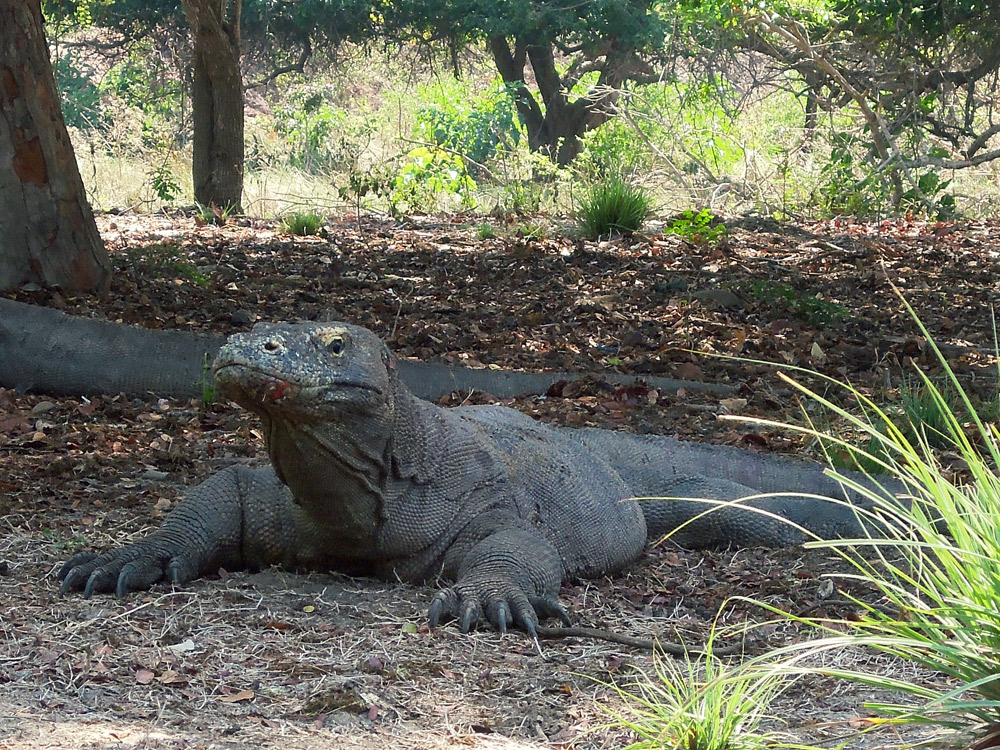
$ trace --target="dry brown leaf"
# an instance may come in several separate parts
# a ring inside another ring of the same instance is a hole
[[[220,696],[219,698],[220,702],[233,703],[252,700],[255,696],[254,690],[243,690],[236,693]]]

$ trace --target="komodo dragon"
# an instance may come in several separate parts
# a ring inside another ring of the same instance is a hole
[[[457,617],[463,633],[484,619],[501,631],[515,625],[534,635],[540,619],[551,616],[570,622],[556,595],[563,580],[614,572],[636,559],[648,538],[657,538],[696,518],[673,537],[683,545],[790,545],[801,541],[802,532],[774,517],[729,505],[697,518],[711,504],[681,501],[635,501],[628,498],[658,496],[736,499],[759,493],[788,491],[844,497],[844,489],[815,464],[728,448],[594,429],[554,428],[503,406],[474,406],[445,409],[414,397],[399,379],[394,357],[372,331],[343,323],[258,324],[250,333],[232,335],[213,365],[219,391],[262,418],[270,467],[231,466],[196,486],[156,532],[142,540],[99,556],[88,551],[76,555],[60,569],[61,591],[129,593],[164,579],[181,584],[210,569],[285,564],[416,582],[449,581],[430,604],[430,623]],[[864,534],[853,508],[813,497],[786,495],[755,499],[752,504],[826,537]]]

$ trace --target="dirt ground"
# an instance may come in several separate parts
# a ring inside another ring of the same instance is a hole
[[[997,302],[1000,226],[989,224],[735,224],[721,243],[705,245],[665,233],[598,243],[520,237],[516,224],[496,222],[494,239],[480,239],[479,221],[339,222],[322,238],[288,238],[266,222],[197,227],[191,217],[105,216],[100,221],[118,270],[111,294],[99,299],[24,288],[15,297],[76,313],[153,326],[234,332],[259,319],[338,318],[373,327],[400,355],[480,366],[594,372],[587,382],[502,402],[548,421],[668,434],[771,451],[813,455],[815,447],[790,434],[720,419],[726,413],[798,420],[799,402],[770,366],[714,358],[698,352],[715,352],[812,367],[851,381],[879,398],[892,398],[911,363],[937,371],[929,349],[889,284],[905,292],[969,389],[986,399],[997,393],[990,306]],[[427,630],[429,588],[318,574],[225,571],[174,590],[163,585],[120,601],[108,596],[59,598],[53,574],[73,550],[107,548],[145,535],[182,496],[185,488],[229,463],[265,460],[256,423],[232,405],[109,396],[59,399],[0,391],[0,748],[472,748],[621,748],[635,738],[609,721],[623,706],[610,684],[627,685],[656,666],[647,651],[589,639],[547,640],[541,657],[523,633],[461,635],[453,625]],[[564,586],[561,598],[579,624],[700,645],[716,617],[725,624],[768,619],[760,609],[733,596],[750,596],[794,612],[850,618],[855,606],[826,580],[844,567],[820,551],[751,549],[692,552],[663,546],[620,575]],[[865,702],[893,697],[812,674],[793,684],[772,709],[769,727],[800,740],[856,748],[895,748],[925,735],[873,725]],[[600,381],[599,372],[611,370],[733,385],[725,397],[687,388],[666,394],[640,384],[619,388]],[[935,683],[939,678],[861,651],[826,655],[824,666],[865,665],[873,671]],[[762,627],[746,645],[748,657],[806,637],[798,626],[779,622]],[[444,395],[442,404],[491,401],[489,394]]]

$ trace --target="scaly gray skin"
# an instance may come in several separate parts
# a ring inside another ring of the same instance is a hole
[[[195,487],[158,530],[144,540],[104,554],[78,553],[60,569],[61,591],[129,593],[164,579],[180,584],[214,568],[258,567],[272,564],[333,570],[415,582],[450,581],[431,601],[430,621],[457,617],[463,632],[484,619],[501,631],[514,624],[534,634],[540,617],[555,616],[570,621],[556,597],[562,580],[616,571],[636,559],[648,537],[658,538],[700,514],[708,504],[676,501],[631,501],[634,496],[687,496],[727,500],[788,489],[843,496],[843,490],[815,464],[758,456],[742,450],[681,443],[670,438],[549,427],[503,406],[441,408],[413,396],[400,380],[394,358],[372,331],[347,324],[297,323],[256,326],[252,332],[233,336],[219,354],[213,369],[220,391],[262,418],[271,467],[230,467]],[[674,537],[684,545],[790,545],[802,540],[801,532],[776,518],[728,506],[691,522]],[[825,536],[856,536],[863,533],[853,509],[813,497],[770,497],[752,503]]]

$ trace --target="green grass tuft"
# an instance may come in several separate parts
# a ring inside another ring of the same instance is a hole
[[[651,213],[652,199],[644,189],[629,184],[619,179],[613,179],[590,188],[581,203],[577,217],[583,235],[594,238],[618,234],[632,234],[638,231]]]
[[[229,220],[236,212],[236,207],[232,205],[224,207],[219,207],[214,202],[207,206],[198,203],[195,213],[195,222],[204,225],[216,224],[221,226],[227,224]]]
[[[281,231],[288,234],[292,234],[300,236],[308,236],[319,235],[322,229],[323,223],[323,217],[314,211],[296,211],[283,217],[280,224]]]
[[[762,750],[768,748],[792,746],[781,743],[776,733],[763,731],[760,724],[772,716],[770,705],[796,678],[785,670],[753,660],[744,665],[729,666],[711,653],[715,634],[714,627],[706,645],[704,660],[677,660],[671,657],[656,656],[653,675],[638,669],[639,679],[627,686],[611,686],[626,706],[622,712],[611,711],[616,725],[627,729],[639,737],[625,750]]]

